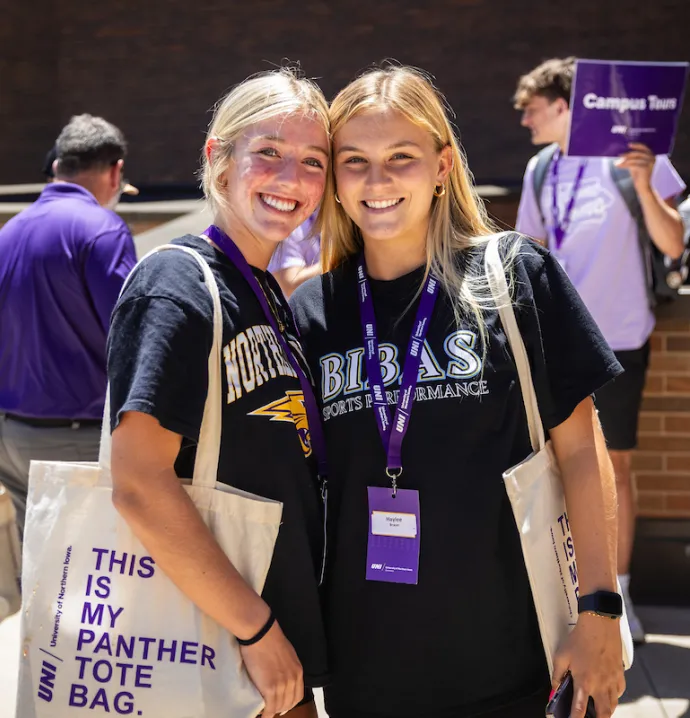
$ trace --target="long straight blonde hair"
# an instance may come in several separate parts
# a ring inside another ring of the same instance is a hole
[[[445,195],[433,198],[426,247],[426,276],[430,271],[438,278],[453,303],[457,322],[461,316],[474,315],[482,340],[486,339],[483,309],[492,306],[488,284],[481,264],[460,261],[462,254],[486,243],[488,237],[496,231],[475,189],[465,156],[448,117],[450,111],[444,97],[425,73],[415,68],[403,66],[392,66],[368,71],[343,89],[332,101],[329,113],[332,138],[351,119],[365,111],[394,110],[430,133],[439,152],[448,145],[452,151],[452,168],[447,178]],[[346,259],[362,251],[363,239],[359,229],[335,200],[335,171],[332,163],[323,204],[322,262],[326,271],[332,270]]]

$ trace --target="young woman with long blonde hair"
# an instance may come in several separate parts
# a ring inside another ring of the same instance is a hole
[[[325,192],[322,246],[327,273],[298,288],[291,303],[309,363],[320,390],[330,464],[326,615],[332,675],[325,698],[331,718],[523,717],[543,715],[550,683],[517,532],[501,473],[532,453],[515,366],[484,275],[484,249],[493,230],[478,198],[441,96],[424,74],[411,68],[391,67],[366,73],[339,93],[329,109],[333,142],[332,187]],[[561,467],[573,538],[576,544],[581,595],[615,599],[615,487],[591,395],[621,370],[558,263],[535,243],[513,232],[501,242],[518,323],[528,351],[541,411]],[[575,718],[583,717],[588,695],[594,698],[599,716],[609,716],[624,686],[619,622],[584,612],[557,657],[554,684],[569,670],[575,679]]]
[[[191,475],[208,387],[208,357],[213,337],[213,305],[197,261],[182,251],[165,251],[148,258],[134,274],[114,312],[109,340],[108,363],[111,397],[113,498],[118,510],[164,572],[200,608],[239,640],[247,672],[265,699],[264,718],[289,711],[296,718],[316,715],[309,687],[322,685],[327,670],[325,644],[318,593],[323,547],[323,523],[309,422],[305,408],[310,387],[296,347],[296,333],[279,287],[266,270],[274,248],[312,214],[320,203],[326,179],[329,156],[327,104],[319,88],[286,69],[261,74],[240,84],[218,104],[203,151],[203,185],[216,219],[203,236],[186,235],[173,242],[195,250],[208,262],[219,288],[223,318],[222,429],[218,481],[283,503],[282,522],[262,596],[250,588],[219,547],[177,478]]]

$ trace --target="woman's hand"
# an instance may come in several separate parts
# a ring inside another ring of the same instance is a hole
[[[304,693],[303,672],[301,664],[293,647],[284,635],[276,621],[266,635],[254,645],[240,647],[241,654],[250,678],[265,700],[265,707],[261,715],[265,718],[269,718],[289,711],[302,700]]]
[[[573,678],[574,694],[571,718],[584,718],[589,696],[594,700],[597,718],[609,718],[618,704],[618,700],[625,690],[625,681],[623,667],[622,648],[619,619],[614,620],[583,612],[579,617],[577,624],[555,656],[552,683],[553,689],[557,688],[567,671],[571,672]]]

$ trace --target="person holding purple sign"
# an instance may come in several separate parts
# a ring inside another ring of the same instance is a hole
[[[324,692],[330,718],[469,718],[533,718],[544,713],[550,682],[519,537],[501,474],[532,453],[517,372],[486,278],[483,258],[492,229],[471,182],[466,160],[447,117],[444,101],[428,77],[418,70],[396,66],[367,72],[339,93],[330,107],[334,190],[324,194],[322,248],[326,274],[300,286],[290,300],[311,371],[318,380],[329,460],[329,528],[325,600],[332,680]],[[563,474],[570,526],[577,549],[580,591],[595,603],[616,590],[613,553],[614,480],[590,394],[619,374],[621,368],[559,265],[548,252],[527,238],[508,232],[501,240],[503,259],[512,287],[514,307],[529,356],[540,407]],[[570,670],[575,682],[574,718],[583,718],[588,695],[594,698],[599,716],[610,716],[624,687],[619,623],[584,611],[556,657],[553,686]]]
[[[679,258],[684,250],[683,225],[674,200],[686,187],[666,156],[655,157],[645,145],[632,143],[629,151],[616,160],[604,157],[570,157],[565,155],[570,115],[570,102],[575,58],[549,60],[519,79],[514,106],[522,111],[522,125],[530,130],[533,145],[549,145],[529,161],[525,172],[516,229],[544,243],[565,270],[626,373],[597,392],[596,403],[616,475],[618,502],[618,572],[634,640],[644,641],[644,631],[629,599],[629,571],[634,535],[634,504],[631,474],[631,456],[637,442],[637,425],[649,356],[649,338],[655,325],[653,288],[647,258],[652,246],[642,248],[639,232],[644,232],[661,252],[671,258]],[[632,214],[639,215],[640,226]]]
[[[266,701],[264,718],[286,713],[301,718],[317,716],[310,687],[323,685],[328,670],[318,587],[322,571],[324,528],[317,474],[326,475],[317,406],[300,352],[293,320],[278,285],[266,270],[275,247],[312,214],[319,205],[326,181],[329,155],[327,102],[316,85],[286,69],[259,74],[236,87],[218,104],[204,148],[203,188],[216,218],[201,237],[187,235],[172,242],[197,251],[209,265],[218,285],[223,316],[222,429],[218,482],[283,503],[282,522],[262,596],[252,590],[223,553],[177,478],[191,475],[208,389],[208,359],[213,337],[213,303],[196,260],[184,252],[168,251],[149,256],[136,270],[114,310],[108,348],[112,442],[113,502],[156,562],[185,595],[238,639],[248,674]]]

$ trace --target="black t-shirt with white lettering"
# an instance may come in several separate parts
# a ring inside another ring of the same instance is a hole
[[[486,312],[487,345],[484,350],[476,324],[465,318],[457,326],[447,294],[439,294],[424,347],[409,428],[402,449],[400,488],[419,490],[421,547],[418,586],[365,580],[368,528],[367,486],[391,486],[385,474],[385,455],[367,389],[355,262],[352,258],[330,273],[312,280],[296,291],[291,302],[307,359],[320,391],[331,472],[329,479],[329,541],[325,602],[332,684],[326,689],[327,705],[338,708],[337,716],[462,716],[483,712],[534,693],[548,684],[547,670],[515,523],[501,473],[526,458],[531,451],[515,365],[495,310]],[[514,265],[516,314],[529,356],[543,421],[547,430],[564,422],[579,403],[622,370],[562,269],[548,252],[524,237]],[[419,300],[414,298],[424,277],[422,268],[392,281],[370,280],[389,404],[397,400],[402,366]],[[477,248],[458,262],[474,262],[483,272],[483,250]]]
[[[323,544],[323,519],[302,391],[298,380],[250,286],[228,258],[201,238],[189,235],[173,242],[196,249],[210,265],[219,286],[223,317],[222,389],[223,393],[222,437],[218,480],[237,488],[283,502],[282,521],[263,595],[302,662],[307,685],[321,685],[327,672],[325,642],[318,590]],[[175,469],[180,477],[191,477],[208,384],[208,358],[212,343],[212,301],[197,262],[183,251],[166,250],[149,258],[135,273],[114,310],[108,346],[108,366],[112,427],[116,427],[124,411],[140,411],[154,416],[163,427],[184,437]],[[254,274],[273,301],[291,342],[295,343],[295,329],[279,288],[270,275],[255,268]]]

